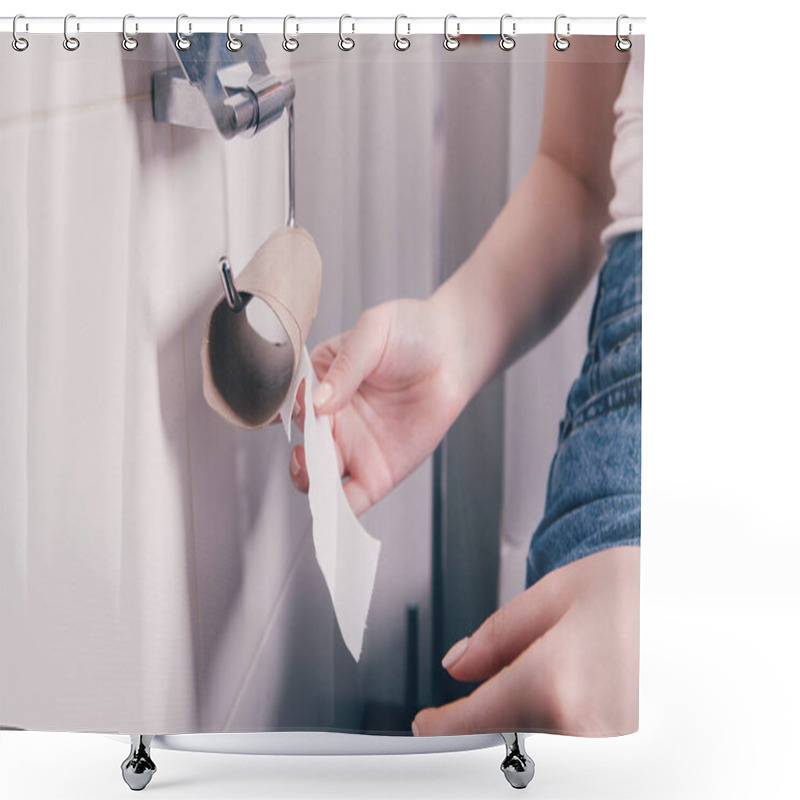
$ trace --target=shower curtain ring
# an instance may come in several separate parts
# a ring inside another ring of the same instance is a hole
[[[228,17],[227,28],[227,32],[228,40],[226,44],[227,48],[232,52],[237,52],[242,48],[243,44],[242,40],[234,37],[231,32],[231,22],[235,19],[239,19],[238,15],[232,15]]]
[[[70,13],[65,16],[64,21],[64,38],[63,45],[65,49],[71,52],[77,50],[80,45],[80,41],[75,37],[69,35],[68,28],[69,19],[77,17],[76,15]],[[76,23],[76,30],[80,30],[79,23]]]
[[[399,23],[400,19],[407,19],[407,15],[401,14],[395,17],[395,36],[394,47],[399,51],[405,51],[410,47],[411,43],[409,37],[401,37],[399,34]],[[407,22],[407,31],[410,36],[410,23]]]
[[[176,38],[175,42],[176,46],[179,50],[187,50],[191,45],[191,40],[181,34],[180,27],[180,23],[182,19],[188,18],[188,14],[179,14],[176,19]],[[189,29],[191,32],[191,23]]]
[[[345,19],[352,19],[351,15],[345,14],[339,18],[339,40],[338,45],[341,50],[345,51],[349,51],[353,49],[355,45],[355,40],[351,37],[345,37],[343,33],[343,24]],[[355,22],[351,23],[353,34],[355,31]]]
[[[616,34],[617,40],[614,46],[621,52],[626,52],[632,47],[632,43],[630,39],[622,36],[620,32],[621,27],[620,24],[623,19],[627,20],[630,18],[626,15],[621,15],[617,17],[616,30]],[[632,26],[630,22],[628,22],[628,36],[632,35]]]
[[[460,33],[460,23],[457,19],[457,15],[453,14],[449,14],[445,17],[444,24],[444,36],[443,45],[446,50],[453,51],[459,47],[460,43],[457,37]],[[450,19],[456,19],[456,37],[453,37],[448,30],[448,24]]]
[[[283,28],[283,40],[282,47],[288,52],[293,52],[297,50],[299,46],[299,40],[293,37],[289,37],[287,30],[289,20],[297,20],[293,15],[288,15],[284,17]],[[296,32],[299,32],[299,25],[296,23]]]
[[[500,48],[505,51],[510,51],[515,47],[516,43],[515,39],[511,36],[505,33],[504,28],[505,19],[512,19],[512,14],[503,14],[500,20],[500,34],[498,43]],[[512,34],[516,34],[516,23],[512,21]]]
[[[122,25],[122,38],[121,45],[124,50],[129,51],[135,50],[138,45],[138,41],[135,37],[130,37],[127,32],[127,21],[134,18],[134,15],[130,14],[126,14],[123,18]],[[138,24],[136,24],[136,28],[138,31]]]
[[[16,51],[21,52],[27,49],[29,45],[28,39],[19,36],[17,32],[17,21],[20,19],[25,19],[25,15],[19,14],[13,18],[12,29],[12,46]]]
[[[559,20],[568,18],[565,14],[560,14],[555,17],[554,30],[555,38],[553,44],[555,49],[559,51],[564,51],[568,48],[570,44],[569,40],[560,35],[558,29]],[[566,25],[566,33],[568,37],[570,34],[570,22],[568,21]]]

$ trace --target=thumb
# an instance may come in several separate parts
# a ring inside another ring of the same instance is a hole
[[[564,724],[559,698],[563,692],[554,676],[563,658],[563,642],[548,643],[546,638],[531,645],[515,660],[479,686],[469,695],[439,707],[427,707],[418,712],[412,724],[412,732],[419,736],[431,736],[535,730],[556,733],[572,732],[574,727]]]
[[[368,310],[361,314],[355,327],[341,337],[340,345],[329,368],[313,391],[312,396],[315,410],[321,413],[330,414],[335,413],[345,406],[362,383],[375,369],[379,364],[387,342],[389,330],[389,316],[385,309],[379,306]]]
[[[464,735],[519,730],[525,728],[520,723],[522,701],[527,700],[530,689],[519,670],[506,669],[478,687],[469,695],[439,707],[428,707],[417,713],[412,725],[412,732],[418,736]],[[523,722],[531,723],[530,719]]]

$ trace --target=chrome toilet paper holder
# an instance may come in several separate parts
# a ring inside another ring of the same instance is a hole
[[[265,51],[257,34],[240,35],[241,46],[233,50],[227,47],[228,36],[216,33],[195,33],[190,36],[191,46],[184,48],[174,47],[180,64],[154,73],[152,77],[152,105],[154,120],[187,127],[216,130],[226,139],[239,135],[253,135],[280,118],[285,109],[290,108],[295,95],[295,84],[291,78],[283,80],[269,72]]]
[[[194,33],[191,38],[179,37],[192,44],[185,47],[175,47],[180,65],[155,72],[152,78],[152,106],[155,121],[199,129],[216,130],[227,140],[239,135],[253,136],[281,117],[285,109],[288,121],[288,177],[289,203],[287,227],[295,227],[295,183],[294,108],[295,84],[293,79],[282,80],[270,73],[264,48],[256,34],[241,34],[236,48],[229,47],[230,34]],[[251,298],[242,298],[235,287],[229,260],[225,255],[220,260],[220,275],[224,292],[231,309],[239,313]]]

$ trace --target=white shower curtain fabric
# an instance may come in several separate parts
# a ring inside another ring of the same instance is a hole
[[[33,36],[27,52],[16,53],[7,34],[0,36],[0,358],[2,578],[0,724],[32,730],[166,733],[305,730],[408,733],[415,712],[440,700],[438,620],[445,619],[447,645],[472,631],[437,583],[436,465],[431,457],[360,519],[382,545],[361,659],[356,663],[343,643],[314,553],[308,499],[291,485],[287,439],[279,425],[248,432],[216,416],[203,397],[200,345],[210,311],[222,296],[218,260],[227,255],[235,273],[287,218],[287,128],[283,118],[255,135],[225,139],[216,132],[154,121],[151,91],[152,73],[178,64],[173,35],[145,34],[134,52],[123,51],[117,34],[85,34],[77,51],[65,52],[60,35]],[[390,36],[359,36],[353,52],[340,52],[335,35],[306,36],[295,54],[284,51],[279,36],[260,36],[272,74],[295,81],[297,220],[314,238],[323,262],[322,290],[308,348],[352,327],[364,309],[398,297],[426,298],[475,244],[521,179],[537,150],[550,36],[520,37],[514,52],[503,53],[494,37],[468,37],[455,54],[443,50],[440,37],[418,36],[407,53],[395,52]],[[502,424],[488,460],[497,476],[497,522],[488,545],[495,553],[484,604],[498,608],[524,590],[529,539],[544,509],[547,478],[567,393],[584,355],[594,281],[553,335],[499,378],[492,412]],[[472,182],[452,205],[452,188],[467,159]],[[465,490],[485,465],[463,463]],[[467,608],[469,589],[456,586]],[[471,626],[488,608],[474,608]]]

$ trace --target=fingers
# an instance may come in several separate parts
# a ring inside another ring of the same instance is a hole
[[[331,414],[340,410],[350,399],[365,378],[369,376],[379,364],[387,343],[390,325],[388,312],[381,306],[363,312],[354,328],[342,336],[336,343],[338,347],[328,369],[313,392],[314,407],[319,413]],[[320,356],[334,352],[331,344]]]
[[[306,494],[309,489],[309,480],[305,463],[305,455],[303,447],[299,445],[293,448],[290,460],[290,467],[289,467],[291,479],[296,489]]]
[[[352,478],[344,484],[344,491],[354,515],[357,517],[366,511],[374,502],[365,486],[357,479]]]
[[[556,581],[543,580],[513,598],[493,614],[470,636],[457,642],[445,656],[441,664],[454,678],[464,681],[482,681],[497,673],[519,656],[528,646],[556,624],[565,612],[569,604],[568,595]]]
[[[293,448],[290,458],[289,469],[291,479],[296,489],[304,493],[308,493],[310,483],[305,456],[304,445],[298,445]],[[340,477],[344,477],[345,472],[344,463],[340,448],[334,439],[334,444],[337,460],[337,464]],[[361,512],[354,512],[357,514]]]
[[[417,714],[412,725],[412,730],[416,736],[429,736],[459,734],[474,734],[490,731],[516,731],[516,713],[513,695],[508,685],[508,675],[502,673],[479,687],[470,695],[437,708],[425,708]]]
[[[293,485],[299,492],[308,493],[310,483],[305,458],[305,452],[302,445],[298,445],[292,451],[289,470]],[[350,479],[344,485],[344,491],[353,512],[357,517],[373,504],[366,489],[358,481]],[[342,468],[340,459],[340,474]]]
[[[358,517],[371,506],[375,501],[367,487],[359,479],[349,476],[348,480],[344,483],[343,488],[349,504],[354,514]],[[301,444],[293,449],[290,458],[290,464],[289,468],[291,479],[296,489],[304,493],[308,493],[310,482],[308,475],[304,448]],[[338,467],[340,476],[344,477],[345,472],[343,459],[338,444],[334,442],[336,450]]]
[[[282,424],[283,420],[282,416],[279,412],[273,419],[269,421],[268,425],[272,426]],[[296,399],[295,401],[292,414],[292,418],[294,421],[297,417],[300,409],[300,405]],[[299,425],[301,432],[302,430],[302,421]]]
[[[341,346],[341,342],[347,334],[347,332],[342,332],[332,337],[317,345],[310,353],[310,358],[317,377],[323,376],[328,370]]]
[[[305,379],[303,379],[298,386],[294,407],[293,416],[293,420],[297,426],[300,432],[304,432],[305,409]]]
[[[528,666],[520,660],[502,671],[480,686],[468,696],[437,708],[425,708],[416,715],[412,728],[415,735],[426,736],[483,733],[553,727],[547,693],[538,691],[529,679]]]
[[[516,599],[527,597],[537,604],[545,598],[557,619],[508,664],[466,698],[441,707],[421,710],[415,720],[416,733],[423,735],[444,735],[498,730],[519,731],[534,730],[590,736],[610,736],[633,732],[638,728],[638,629],[639,553],[632,547],[617,547],[587,556],[552,572]],[[472,647],[479,639],[477,631],[449,670],[462,679],[473,672],[467,668],[470,655],[476,664],[482,649]],[[526,617],[514,603],[504,621],[484,624],[481,629],[513,630],[515,621]],[[533,630],[542,623],[532,619]],[[504,636],[495,638],[502,648]],[[514,652],[509,648],[503,658]]]

